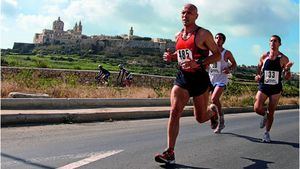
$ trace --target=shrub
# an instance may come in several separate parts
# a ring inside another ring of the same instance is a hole
[[[1,66],[8,66],[8,63],[2,56],[1,61]]]
[[[35,60],[36,67],[41,68],[48,68],[48,66],[46,62],[47,61],[36,59]]]

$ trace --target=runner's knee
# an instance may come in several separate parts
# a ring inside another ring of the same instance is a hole
[[[274,115],[275,109],[270,109],[269,107],[268,112],[268,116],[273,117]]]
[[[214,104],[219,102],[219,99],[215,97],[211,97],[211,102],[214,103]]]
[[[205,120],[204,119],[200,117],[196,117],[196,121],[199,123],[203,123],[207,121]]]
[[[254,105],[254,111],[259,114],[263,114],[264,112],[264,107],[259,105]]]
[[[203,123],[207,121],[201,116],[197,116],[195,117],[197,122],[199,123]],[[201,114],[203,114],[203,112],[198,113]]]
[[[170,114],[170,118],[173,120],[179,120],[181,116],[181,112],[177,109],[171,109]]]

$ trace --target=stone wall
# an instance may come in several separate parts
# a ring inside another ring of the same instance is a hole
[[[57,78],[62,80],[66,80],[66,77],[74,76],[81,83],[94,83],[95,81],[95,76],[97,75],[98,71],[94,70],[78,70],[58,69],[36,68],[27,68],[11,67],[7,67],[1,66],[1,80],[5,80],[5,76],[10,75],[14,75],[19,73],[23,71],[31,71],[33,76],[39,78],[37,77],[53,78]],[[174,77],[158,76],[153,75],[135,74],[133,72],[133,84],[131,85],[137,86],[154,87],[167,86],[171,86],[173,85]],[[111,72],[111,74],[110,79],[113,84],[116,84],[116,79],[118,75],[118,72]]]
[[[30,43],[26,43],[14,42],[13,49],[13,51],[17,53],[28,54],[32,53],[32,50],[37,46],[34,44]]]

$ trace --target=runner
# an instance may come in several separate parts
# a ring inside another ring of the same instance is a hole
[[[216,133],[220,133],[223,128],[225,127],[224,122],[224,115],[222,111],[222,107],[221,105],[220,98],[228,83],[228,75],[231,71],[235,69],[237,64],[232,54],[229,50],[224,49],[223,45],[224,45],[226,38],[226,36],[222,33],[217,33],[215,37],[215,41],[221,54],[221,58],[222,59],[217,62],[210,65],[209,73],[211,82],[213,86],[213,90],[211,92],[211,99],[212,103],[216,105],[218,107],[219,117],[219,124],[215,130],[213,131]]]
[[[262,142],[271,142],[270,134],[269,133],[271,129],[273,123],[274,117],[274,113],[276,109],[282,90],[282,73],[286,80],[290,80],[291,76],[290,68],[292,67],[293,63],[289,61],[288,57],[279,51],[279,47],[281,46],[281,38],[277,35],[272,35],[270,39],[270,51],[262,55],[259,61],[258,66],[257,74],[254,79],[259,82],[259,86],[258,91],[255,98],[254,109],[255,112],[263,117],[260,123],[260,128],[266,127],[265,132],[262,139]],[[264,107],[264,103],[269,97],[269,102],[267,110]]]
[[[211,119],[213,124],[217,126],[217,106],[212,104],[208,108],[209,92],[211,85],[209,78],[208,72],[205,70],[208,65],[219,60],[221,56],[217,46],[210,31],[198,26],[195,22],[198,16],[197,7],[192,4],[185,4],[181,13],[183,25],[183,30],[176,35],[176,50],[173,54],[169,51],[164,53],[164,60],[168,62],[171,61],[178,61],[179,70],[171,92],[171,98],[170,96],[171,106],[170,115],[168,125],[168,130],[167,147],[163,153],[155,155],[155,161],[161,163],[175,163],[175,155],[174,150],[176,141],[179,131],[179,122],[184,108],[191,96],[193,97],[194,109],[194,116],[199,123],[203,123]],[[208,57],[209,51],[211,51],[212,55]]]

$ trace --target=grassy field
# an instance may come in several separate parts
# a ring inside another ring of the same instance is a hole
[[[135,56],[137,57],[123,56],[122,58],[118,58],[101,55],[91,55],[87,56],[71,55],[24,55],[12,54],[8,54],[1,57],[2,66],[3,65],[18,67],[25,67],[48,68],[66,69],[87,70],[94,70],[98,69],[98,65],[100,64],[106,69],[110,71],[119,71],[118,64],[124,64],[126,68],[130,71],[135,73],[156,75],[171,76],[175,75],[176,69],[176,63],[167,64],[163,61],[161,57],[155,56]]]
[[[154,88],[150,87],[128,87],[124,88],[120,87],[113,87],[109,86],[107,87],[99,86],[96,84],[80,84],[75,76],[68,76],[64,77],[64,80],[59,80],[55,78],[40,78],[33,75],[31,71],[23,71],[15,76],[6,76],[1,85],[1,97],[3,98],[7,97],[10,92],[39,93],[44,93],[48,94],[53,98],[169,98],[170,95],[171,87],[158,87]],[[254,102],[254,97],[257,91],[257,84],[249,82],[246,83],[233,80],[227,87],[222,97],[223,105],[227,107],[235,107],[252,106]],[[299,96],[299,89],[296,87],[288,85],[284,82],[284,92],[279,104],[298,104]]]
[[[3,98],[7,97],[10,92],[43,93],[49,94],[52,98],[168,98],[170,95],[171,87],[158,87],[154,88],[148,87],[132,87],[128,88],[112,87],[101,87],[94,84],[82,84],[78,83],[76,77],[64,77],[64,80],[60,80],[53,78],[36,78],[30,71],[26,72],[26,71],[14,76],[8,76],[1,80],[1,97]],[[1,65],[19,67],[55,68],[66,69],[89,70],[96,70],[99,64],[110,71],[118,71],[118,64],[122,63],[126,65],[127,69],[135,73],[139,73],[157,75],[174,76],[176,72],[176,63],[168,64],[162,61],[161,56],[123,56],[117,57],[113,56],[95,55],[84,56],[74,55],[29,55],[7,54],[1,57]],[[236,78],[234,74],[232,80],[228,86],[222,97],[224,106],[249,106],[254,104],[254,97],[257,91],[257,83],[255,83],[250,75],[254,73],[249,70],[241,71],[239,67],[238,78]],[[299,80],[293,81],[284,82],[284,89],[283,96],[280,101],[280,104],[298,104],[299,100]]]

